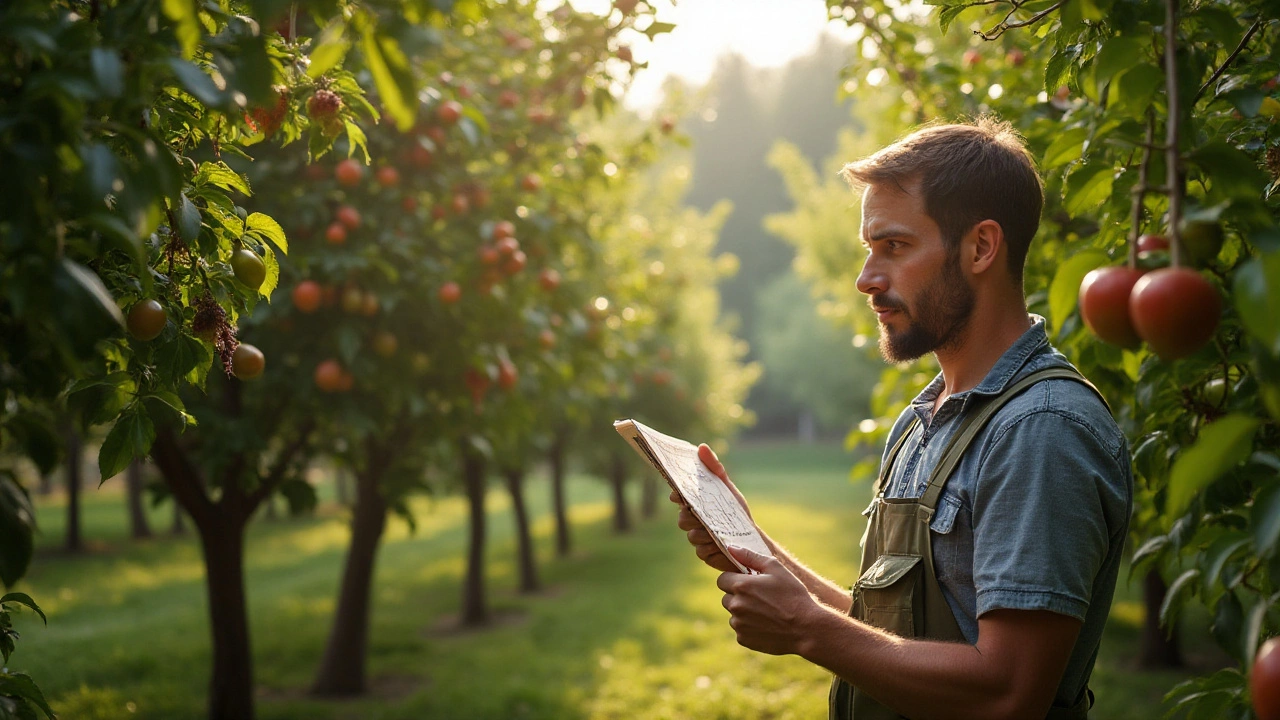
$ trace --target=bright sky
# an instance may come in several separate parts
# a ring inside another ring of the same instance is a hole
[[[805,55],[824,33],[850,40],[855,38],[845,24],[829,22],[825,0],[678,0],[673,8],[669,0],[652,0],[661,21],[675,23],[676,30],[657,37],[653,43],[640,42],[633,48],[636,62],[649,62],[649,67],[638,72],[628,94],[626,105],[641,110],[651,108],[661,101],[661,86],[668,75],[677,75],[696,85],[701,85],[709,79],[719,56],[736,52],[758,67],[778,67],[797,57]],[[612,3],[608,0],[573,0],[573,4],[583,10],[603,13]]]

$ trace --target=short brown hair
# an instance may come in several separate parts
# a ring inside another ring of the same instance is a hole
[[[938,224],[948,251],[955,253],[964,234],[980,221],[990,218],[1001,225],[1008,249],[1009,273],[1020,282],[1031,240],[1036,233],[1044,200],[1042,183],[1021,136],[1006,122],[983,115],[971,123],[931,125],[918,130],[868,157],[845,165],[839,174],[852,185],[895,185],[900,191],[919,180],[927,214]]]

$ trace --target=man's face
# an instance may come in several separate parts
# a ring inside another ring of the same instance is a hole
[[[927,214],[916,183],[908,186],[904,192],[893,186],[868,186],[863,196],[861,235],[869,255],[857,280],[858,290],[869,296],[869,303],[877,313],[881,333],[880,348],[885,360],[896,363],[913,360],[927,353],[947,349],[957,343],[973,311],[975,293],[960,269],[958,252],[948,253],[938,226]]]

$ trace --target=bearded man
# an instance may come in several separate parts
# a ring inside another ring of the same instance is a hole
[[[882,355],[896,364],[933,353],[942,371],[900,415],[889,435],[863,538],[862,574],[851,590],[824,579],[762,531],[774,558],[735,548],[729,550],[754,574],[740,574],[685,506],[678,520],[702,560],[723,572],[718,581],[739,644],[764,653],[798,655],[833,672],[830,718],[1085,718],[1094,698],[1087,686],[1114,591],[1133,500],[1128,444],[1100,395],[1047,340],[1044,318],[1028,314],[1023,291],[1023,267],[1043,209],[1043,188],[1022,139],[1006,124],[983,117],[973,123],[927,127],[842,170],[862,195],[861,242],[869,253],[856,283],[878,317]],[[699,457],[747,506],[710,448],[702,444]]]

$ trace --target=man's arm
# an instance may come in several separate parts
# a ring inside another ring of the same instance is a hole
[[[823,577],[806,566],[774,540],[757,525],[757,529],[772,552],[793,575],[800,579],[808,590],[823,603],[843,613],[847,613],[851,605],[851,598],[848,590]],[[710,566],[723,572],[737,572],[737,566],[725,556],[706,529],[683,502],[679,495],[673,489],[669,499],[680,506],[677,525],[686,532],[690,543],[694,545],[697,556]],[[750,510],[745,499],[730,480],[723,465],[709,446],[703,444],[698,447],[699,458],[728,488],[750,517]]]
[[[911,718],[1042,718],[1050,707],[1082,623],[1073,617],[1042,610],[994,610],[980,617],[978,645],[901,638],[864,624],[814,600],[805,584],[780,562],[744,550],[735,552],[739,560],[762,574],[722,573],[717,585],[726,593],[722,604],[731,612],[730,624],[744,647],[772,654],[796,654],[833,672],[887,706]]]

